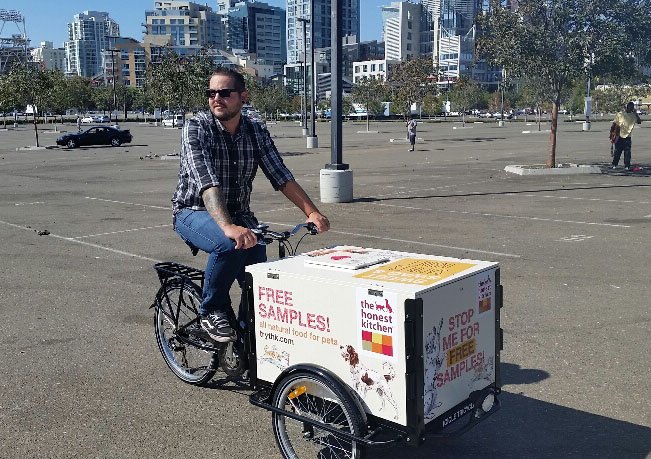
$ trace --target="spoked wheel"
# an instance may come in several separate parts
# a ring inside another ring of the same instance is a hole
[[[285,377],[278,386],[273,398],[273,406],[285,410],[333,427],[338,430],[362,437],[366,432],[366,427],[358,408],[348,393],[342,388],[315,374],[301,372]],[[277,444],[286,459],[306,459],[310,458],[325,459],[361,459],[364,450],[358,443],[342,439],[328,432],[310,424],[295,420],[274,412],[272,416],[272,425]]]
[[[165,361],[174,374],[186,383],[197,385],[206,384],[215,375],[217,366],[217,354],[212,350],[213,344],[208,338],[204,336],[199,324],[198,306],[201,302],[201,293],[197,286],[180,280],[168,282],[163,288],[165,291],[159,292],[157,305],[155,313],[155,331],[159,349]]]

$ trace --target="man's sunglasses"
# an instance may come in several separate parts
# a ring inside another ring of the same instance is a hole
[[[234,92],[239,92],[235,89],[229,88],[225,88],[223,89],[216,90],[212,89],[206,89],[205,92],[205,96],[210,98],[212,99],[216,97],[216,95],[218,95],[222,98],[227,98]]]

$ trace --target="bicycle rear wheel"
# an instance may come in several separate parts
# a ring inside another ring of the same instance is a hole
[[[155,311],[155,333],[159,349],[167,365],[178,378],[187,383],[195,385],[203,385],[210,381],[215,374],[218,363],[216,351],[207,350],[214,346],[209,340],[202,337],[200,331],[198,307],[201,302],[202,295],[200,290],[195,284],[179,279],[168,281],[157,294],[157,301]]]
[[[317,375],[306,372],[300,372],[284,377],[274,393],[273,402],[274,406],[330,426],[338,430],[358,436],[365,435],[366,428],[360,412],[349,394],[342,388]],[[328,432],[310,424],[301,422],[274,412],[272,416],[272,425],[277,444],[285,459],[306,459],[310,458],[327,459],[361,459],[363,452],[362,446],[355,442],[342,439]]]

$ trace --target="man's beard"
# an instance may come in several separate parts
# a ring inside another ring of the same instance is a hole
[[[222,107],[217,107],[221,109],[221,114],[216,114],[214,110],[213,112],[214,116],[221,122],[228,121],[232,120],[240,114],[240,109],[231,111],[226,107],[220,106]]]

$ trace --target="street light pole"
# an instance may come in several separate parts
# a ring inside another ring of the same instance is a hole
[[[308,107],[307,102],[307,56],[306,33],[306,24],[310,21],[305,18],[297,18],[297,22],[298,21],[302,23],[303,36],[303,94],[304,118],[303,133],[302,131],[303,136],[307,136],[308,132],[307,123],[307,111]]]
[[[316,75],[315,52],[315,12],[314,3],[311,1],[310,8],[310,50],[311,76],[310,80],[311,92],[310,90],[311,98],[311,134],[307,139],[307,148],[318,148],[318,138],[316,132],[316,127],[315,120],[316,116],[315,109],[317,97],[316,96]]]
[[[320,171],[320,201],[326,203],[336,203],[351,202],[353,198],[353,173],[348,164],[343,163],[342,142],[342,99],[343,95],[342,66],[342,43],[343,29],[342,31],[343,0],[331,0],[331,47],[332,51],[331,90],[331,162]]]
[[[111,46],[111,38],[118,38],[113,36],[106,36],[109,41],[109,49],[105,50],[111,53],[111,63],[112,81],[113,103],[112,109],[109,115],[110,120],[114,111],[115,112],[117,108],[116,83],[115,68],[115,64],[116,60],[114,54],[115,53],[119,52],[119,50],[115,49]],[[116,116],[116,125],[117,123],[117,114]],[[113,45],[116,43],[114,41]]]

